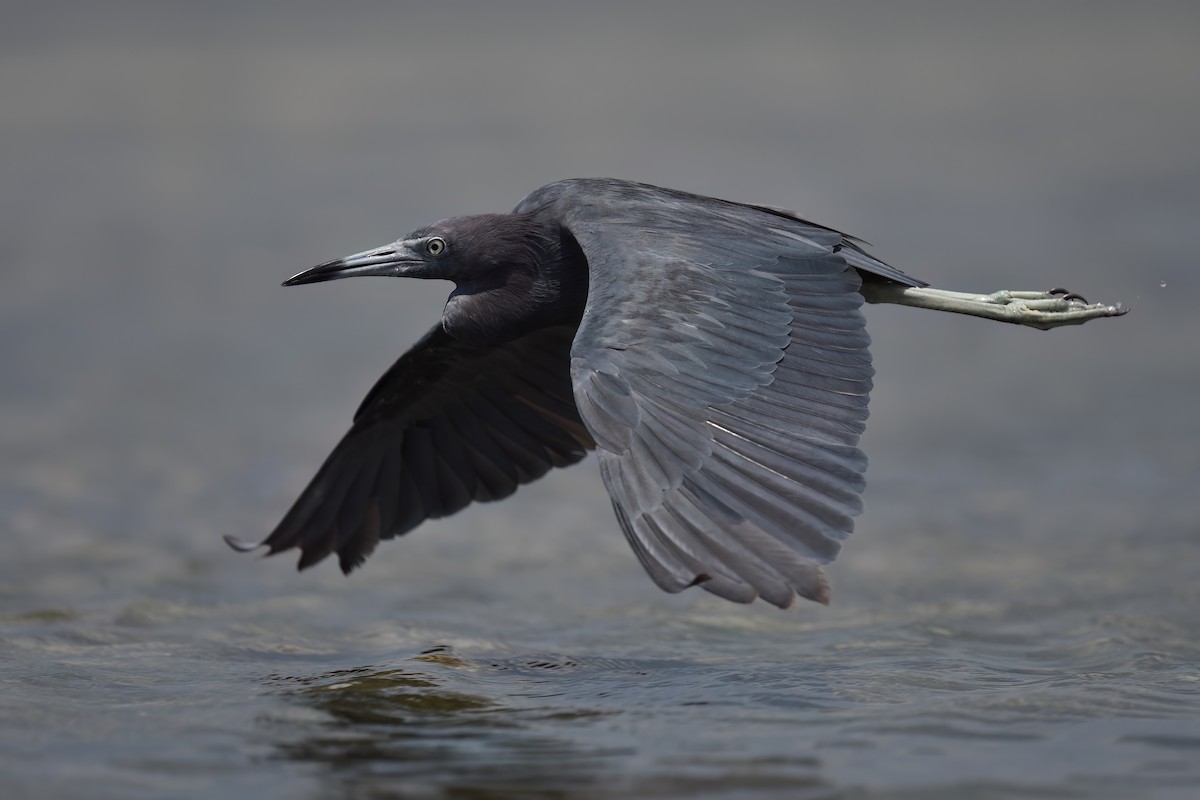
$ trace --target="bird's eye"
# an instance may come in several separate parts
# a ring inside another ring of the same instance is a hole
[[[428,254],[432,256],[439,256],[445,251],[447,246],[445,241],[438,237],[432,237],[426,243],[425,248]]]

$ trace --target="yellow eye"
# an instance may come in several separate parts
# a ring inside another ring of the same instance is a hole
[[[428,254],[432,256],[439,256],[445,251],[447,246],[445,241],[438,237],[432,237],[426,243],[425,248]]]

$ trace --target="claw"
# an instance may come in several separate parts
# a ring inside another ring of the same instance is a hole
[[[1077,301],[1087,305],[1088,302],[1085,297],[1076,293],[1065,293],[1062,298],[1065,301]]]
[[[1059,287],[1048,289],[1047,294],[1054,295],[1066,295],[1071,293],[1068,289]]]

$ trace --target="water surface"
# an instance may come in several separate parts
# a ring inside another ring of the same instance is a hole
[[[0,491],[5,557],[0,563],[0,792],[6,797],[604,797],[1193,798],[1200,787],[1200,508],[1195,229],[1200,207],[1197,15],[1187,4],[1142,11],[1019,4],[972,14],[926,5],[643,8],[618,4],[571,14],[552,5],[314,8],[212,3],[172,12],[118,4],[13,12],[0,31],[0,367]],[[283,290],[277,282],[304,267],[381,243],[440,216],[503,209],[550,179],[605,174],[793,208],[871,239],[882,257],[947,289],[1043,288],[1056,284],[1135,307],[1130,316],[1048,334],[908,309],[868,309],[878,372],[866,448],[872,459],[865,516],[834,568],[832,607],[737,607],[698,592],[659,594],[623,543],[591,461],[551,476],[507,502],[425,525],[345,580],[331,563],[297,576],[289,556],[264,561],[228,552],[220,534],[254,538],[268,531],[330,448],[373,379],[436,319],[447,286],[374,280]]]

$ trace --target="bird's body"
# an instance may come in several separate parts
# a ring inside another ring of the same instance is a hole
[[[796,595],[826,603],[830,592],[820,566],[834,559],[860,508],[867,459],[856,445],[865,425],[872,373],[862,302],[899,302],[1051,328],[1125,312],[1118,306],[1089,306],[1062,291],[973,295],[937,291],[869,255],[854,238],[784,212],[617,180],[587,179],[553,183],[524,198],[510,214],[453,218],[421,229],[393,244],[314,268],[288,281],[294,285],[368,273],[446,279],[456,282],[440,322],[393,366],[367,395],[348,433],[274,532],[263,542],[272,553],[299,546],[302,569],[335,552],[348,573],[379,543],[477,501],[498,500],[556,467],[575,463],[595,448],[620,526],[649,575],[667,592],[698,585],[730,600],[790,606]]]

